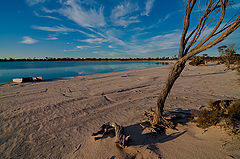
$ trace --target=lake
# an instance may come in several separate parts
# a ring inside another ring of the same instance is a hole
[[[67,77],[87,75],[100,73],[117,72],[122,71],[139,69],[148,68],[159,66],[166,65],[166,63],[158,63],[151,61],[33,61],[29,62],[0,62],[0,83],[11,82],[13,78],[23,77],[27,77],[42,76],[44,80],[48,79],[54,79],[58,78]]]

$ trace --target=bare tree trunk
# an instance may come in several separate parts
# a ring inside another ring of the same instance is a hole
[[[156,107],[155,108],[155,112],[153,122],[154,125],[158,124],[161,119],[161,118],[163,115],[163,110],[165,101],[174,83],[178,77],[179,77],[185,66],[186,60],[182,58],[175,63],[173,68],[172,69],[169,73],[168,78],[158,98]]]
[[[228,6],[230,0],[209,0],[205,11],[202,15],[198,24],[188,35],[188,31],[190,23],[190,16],[194,7],[196,3],[196,0],[188,0],[187,7],[186,5],[185,15],[183,23],[183,30],[180,43],[179,54],[179,59],[174,65],[173,69],[169,72],[168,78],[159,96],[151,122],[152,125],[169,125],[163,117],[163,110],[166,99],[173,85],[176,80],[180,75],[184,68],[187,60],[201,52],[206,50],[212,47],[223,40],[240,26],[240,15],[234,15],[235,20],[230,20],[227,25],[221,26],[224,19],[225,13]],[[200,38],[204,31],[210,23],[214,22],[211,17],[217,15],[220,11],[221,13],[217,22],[216,20],[215,26],[210,33],[204,36],[204,38]],[[220,35],[214,39],[212,38],[217,35]]]

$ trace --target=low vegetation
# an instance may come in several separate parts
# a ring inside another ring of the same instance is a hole
[[[197,126],[203,128],[207,128],[211,126],[219,124],[219,125],[224,126],[227,130],[231,130],[232,133],[236,134],[240,134],[240,99],[238,100],[219,100],[214,102],[210,101],[209,104],[210,107],[208,108],[203,109],[197,114],[197,118],[196,123],[197,121]]]
[[[225,64],[228,70],[229,69],[233,70],[237,69],[238,70],[240,66],[240,54],[236,54],[236,47],[234,45],[230,45],[228,46],[225,45],[218,47],[218,51],[220,54],[220,62]]]
[[[197,66],[201,64],[205,64],[206,62],[205,63],[205,58],[201,56],[196,56],[198,57],[194,57],[191,62],[188,63],[193,66]]]

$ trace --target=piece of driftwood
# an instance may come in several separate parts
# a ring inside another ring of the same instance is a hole
[[[92,136],[103,135],[99,137],[94,137],[95,141],[96,140],[102,139],[109,136],[114,137],[114,135],[116,139],[115,141],[116,145],[120,147],[120,148],[124,148],[128,146],[129,144],[130,138],[129,134],[128,136],[124,130],[124,127],[121,126],[114,122],[115,123],[111,123],[109,122],[105,124],[104,124],[101,126],[99,131],[95,133],[92,134]]]
[[[174,124],[170,121],[165,119],[165,117],[160,117],[158,122],[156,123],[158,124],[154,124],[154,115],[155,115],[153,110],[151,108],[150,112],[145,112],[144,114],[147,119],[145,120],[147,121],[143,122],[145,123],[140,125],[144,128],[152,128],[156,133],[161,134],[165,133],[167,127],[168,128],[172,128],[172,129],[174,128]]]
[[[232,103],[238,101],[236,100],[216,100],[218,101],[214,101],[212,104],[212,107],[213,111],[216,110],[220,111],[225,114],[228,114],[228,109],[227,109]]]
[[[192,114],[195,113],[196,110],[184,110],[180,109],[165,111],[164,115],[160,117],[160,118],[157,124],[154,124],[153,119],[154,121],[154,112],[152,109],[148,112],[145,112],[144,115],[146,118],[146,120],[142,123],[140,124],[143,129],[148,128],[152,129],[155,133],[161,134],[165,133],[166,129],[168,128],[175,129],[176,124],[180,123],[184,123],[188,122],[191,117],[192,119]]]

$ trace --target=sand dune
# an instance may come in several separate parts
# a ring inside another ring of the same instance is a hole
[[[172,65],[167,66],[120,72],[66,78],[57,80],[32,83],[14,84],[5,84],[0,86],[0,158],[60,158],[99,159],[138,158],[144,158],[148,159],[153,158],[179,159],[192,158],[204,159],[235,158],[240,158],[240,141],[234,137],[227,135],[225,131],[217,127],[212,127],[204,131],[196,126],[192,123],[187,123],[184,125],[179,125],[176,130],[167,130],[167,134],[160,136],[156,136],[140,128],[139,124],[143,118],[144,111],[155,105],[157,97]],[[194,67],[188,65],[180,77],[175,84],[166,102],[166,109],[198,109],[207,105],[210,100],[240,98],[240,90],[236,79],[240,77],[236,72],[228,71],[224,71],[224,65],[213,65]],[[113,138],[107,138],[102,140],[96,141],[90,135],[95,131],[104,123],[109,121],[113,121],[127,127],[125,128],[131,135],[133,139],[131,146],[123,150],[116,147]]]

